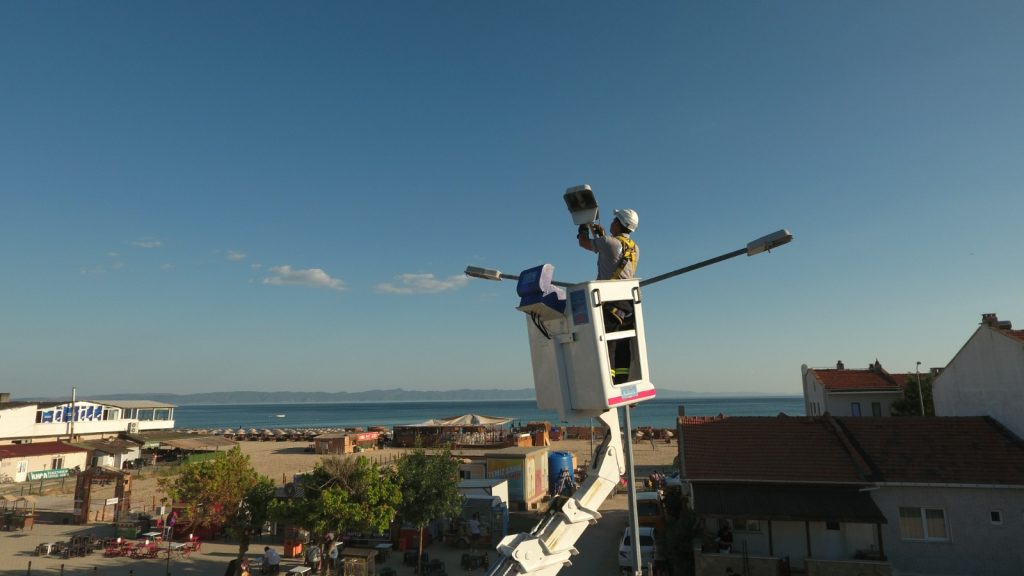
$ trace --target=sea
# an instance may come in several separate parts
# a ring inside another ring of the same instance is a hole
[[[539,410],[533,400],[516,401],[406,402],[311,403],[293,404],[182,405],[175,408],[175,427],[181,429],[244,429],[327,428],[349,428],[375,426],[388,427],[420,423],[430,419],[459,416],[470,413],[487,416],[511,418],[516,424],[544,420],[555,426],[562,424],[556,412]],[[801,416],[805,414],[802,396],[775,396],[717,397],[654,399],[638,404],[631,412],[632,427],[674,428],[680,405],[688,416],[775,416],[782,413],[792,416]],[[590,425],[590,419],[563,423],[567,425]]]

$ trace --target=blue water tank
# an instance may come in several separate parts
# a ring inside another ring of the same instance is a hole
[[[575,482],[574,476],[573,459],[572,453],[561,451],[550,451],[548,457],[549,479],[549,494],[553,494],[559,489],[559,485],[563,470],[568,470],[569,478]]]

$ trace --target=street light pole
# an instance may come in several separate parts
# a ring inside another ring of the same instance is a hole
[[[925,416],[925,407],[923,395],[923,389],[921,383],[920,373],[919,368],[922,363],[919,360],[916,364],[916,368],[915,370],[916,374],[919,397],[920,405],[920,411],[922,416]]]

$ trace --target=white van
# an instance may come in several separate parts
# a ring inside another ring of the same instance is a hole
[[[656,554],[656,546],[653,527],[647,526],[639,526],[639,533],[641,564],[641,571],[645,574],[651,574]],[[631,540],[631,530],[628,525],[624,530],[620,543],[618,559],[620,571],[625,574],[631,574],[633,569],[633,550]]]

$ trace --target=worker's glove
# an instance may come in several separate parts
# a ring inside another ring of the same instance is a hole
[[[599,224],[591,224],[591,229],[596,237],[603,237],[605,234],[603,227]]]
[[[589,228],[587,224],[582,224],[578,226],[577,238],[589,236]]]

